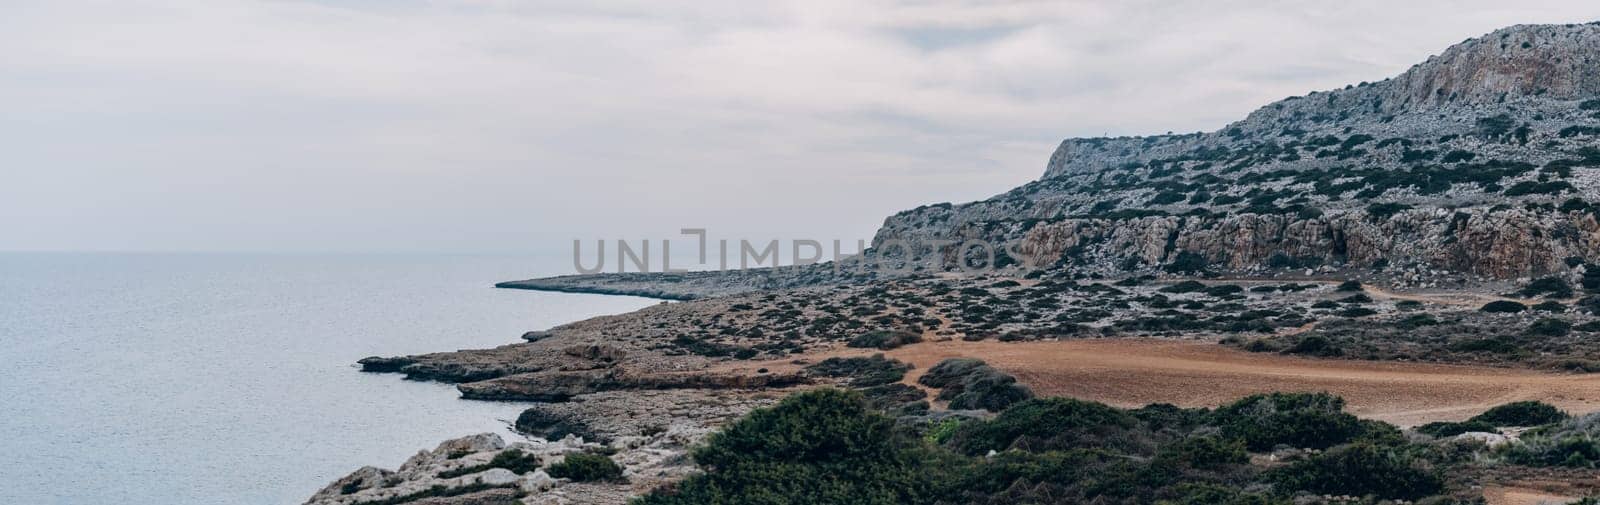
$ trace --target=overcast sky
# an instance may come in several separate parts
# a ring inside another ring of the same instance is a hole
[[[567,2],[363,0],[357,1],[6,1],[0,5],[0,250],[309,251],[514,252],[569,249],[573,238],[671,238],[683,227],[709,227],[714,238],[866,239],[888,214],[921,204],[986,198],[1039,176],[1053,147],[1064,137],[1214,130],[1275,99],[1391,76],[1455,43],[1509,24],[1600,20],[1600,1],[1036,2],[701,1]]]

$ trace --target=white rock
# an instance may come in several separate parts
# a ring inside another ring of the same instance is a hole
[[[560,485],[560,481],[552,477],[542,470],[536,470],[522,476],[519,486],[525,491],[532,493],[544,492],[554,488]]]
[[[1483,443],[1486,447],[1497,447],[1509,443],[1510,438],[1504,435],[1496,433],[1480,432],[1466,432],[1458,435],[1452,438],[1453,441],[1474,441]]]
[[[520,480],[520,477],[510,470],[502,468],[492,468],[476,475],[476,481],[483,484],[492,485],[504,485],[516,483]]]

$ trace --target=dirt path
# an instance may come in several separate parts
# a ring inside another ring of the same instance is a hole
[[[1272,391],[1327,391],[1343,396],[1354,414],[1407,426],[1442,420],[1461,420],[1504,402],[1529,399],[1545,401],[1577,414],[1600,410],[1600,375],[1572,375],[1487,367],[1343,360],[1317,360],[1269,354],[1246,353],[1207,342],[1140,339],[1109,339],[1010,343],[950,341],[918,344],[890,351],[886,354],[916,366],[908,381],[946,357],[977,357],[1011,374],[1042,395],[1068,396],[1127,407],[1162,402],[1186,406],[1214,406],[1252,393]]]
[[[1484,497],[1488,505],[1559,505],[1575,502],[1578,498],[1536,490],[1500,487],[1485,488]]]

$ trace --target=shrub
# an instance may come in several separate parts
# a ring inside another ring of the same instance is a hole
[[[1193,274],[1202,273],[1208,267],[1208,261],[1204,256],[1190,251],[1181,251],[1172,262],[1164,267],[1164,271],[1171,273],[1186,273]]]
[[[917,382],[924,385],[943,389],[937,399],[948,401],[951,409],[980,409],[998,412],[1013,404],[1033,397],[1032,392],[1025,387],[1017,384],[1014,377],[994,369],[980,360],[969,358],[948,358],[930,368]]]
[[[1163,192],[1151,198],[1147,203],[1147,205],[1155,206],[1156,205],[1165,205],[1180,202],[1185,200],[1187,195],[1180,192]]]
[[[1336,291],[1341,292],[1357,292],[1363,290],[1363,285],[1361,282],[1353,280],[1347,280],[1337,286]]]
[[[1543,318],[1531,324],[1527,332],[1533,335],[1555,337],[1564,336],[1571,332],[1572,326],[1569,322],[1560,319],[1550,318]]]
[[[498,453],[487,463],[458,468],[441,472],[436,476],[440,478],[452,478],[479,472],[494,468],[503,468],[520,475],[539,468],[543,465],[538,455],[526,454],[518,449],[514,448]]]
[[[585,453],[568,453],[564,459],[549,466],[547,472],[551,477],[568,479],[578,482],[607,481],[616,481],[622,479],[622,468],[605,455]]]
[[[1544,277],[1530,282],[1519,291],[1519,295],[1526,297],[1532,297],[1548,293],[1553,297],[1558,298],[1570,298],[1573,294],[1573,289],[1570,283],[1561,278],[1553,277]]]
[[[1437,472],[1421,468],[1418,459],[1402,449],[1376,446],[1371,444],[1357,444],[1335,449],[1272,472],[1269,478],[1280,492],[1301,491],[1327,495],[1365,496],[1372,495],[1382,498],[1413,500],[1438,493],[1443,487],[1443,482]]]
[[[1340,303],[1351,304],[1361,304],[1370,303],[1374,300],[1372,298],[1363,293],[1357,293],[1359,294],[1352,295],[1339,300]]]
[[[1306,355],[1324,357],[1331,357],[1340,356],[1344,354],[1343,350],[1338,347],[1325,337],[1317,335],[1311,335],[1301,339],[1292,346],[1282,352],[1286,354]]]
[[[1213,436],[1199,436],[1188,438],[1164,447],[1157,453],[1157,460],[1174,463],[1198,469],[1210,469],[1232,465],[1240,465],[1249,463],[1249,457],[1242,443],[1237,440],[1230,440]]]
[[[1555,407],[1538,401],[1519,401],[1498,406],[1468,420],[1480,422],[1496,426],[1538,426],[1565,420],[1568,416]]]
[[[1555,313],[1566,312],[1567,306],[1559,302],[1553,301],[1545,301],[1530,307],[1534,310],[1538,311]]]
[[[1503,194],[1507,196],[1517,196],[1541,194],[1558,194],[1576,189],[1570,183],[1563,181],[1551,181],[1545,182],[1523,181],[1515,184],[1510,187],[1505,189]]]
[[[1326,393],[1271,393],[1253,395],[1217,409],[1213,414],[1213,423],[1221,427],[1223,435],[1242,440],[1251,450],[1267,450],[1279,444],[1305,448],[1324,448],[1350,441],[1364,431],[1356,417],[1342,411],[1343,399]]]
[[[1225,284],[1208,287],[1204,292],[1208,295],[1215,297],[1224,297],[1234,295],[1243,292],[1244,290],[1241,286],[1232,284]]]
[[[1452,150],[1444,155],[1441,161],[1444,163],[1453,163],[1468,162],[1476,158],[1476,154],[1468,151],[1460,150]]]
[[[1501,354],[1509,354],[1521,352],[1521,348],[1515,344],[1506,340],[1498,338],[1484,338],[1454,342],[1447,347],[1448,350],[1459,352],[1485,352]]]
[[[1466,432],[1486,432],[1493,433],[1497,432],[1496,427],[1490,424],[1480,421],[1467,421],[1463,422],[1435,422],[1422,425],[1415,428],[1417,432],[1440,438],[1452,437]]]
[[[1523,435],[1521,443],[1509,445],[1503,449],[1505,458],[1512,463],[1533,466],[1593,467],[1600,459],[1600,414],[1591,414],[1570,420],[1550,428],[1531,431]]]
[[[917,382],[923,385],[934,388],[943,388],[957,383],[975,370],[987,366],[983,361],[975,358],[958,357],[944,359],[926,371],[922,376],[918,378]]]
[[[910,369],[911,365],[877,354],[870,357],[829,358],[823,361],[805,368],[806,372],[825,377],[850,378],[850,387],[862,388],[877,386],[898,382],[904,377],[905,372]]]
[[[1480,308],[1480,311],[1491,313],[1518,313],[1527,309],[1526,305],[1512,301],[1498,300],[1486,304]]]
[[[895,430],[893,420],[870,410],[859,393],[825,388],[791,395],[774,407],[755,410],[709,437],[705,445],[693,453],[694,461],[706,471],[639,498],[637,505],[760,504],[790,504],[794,505],[848,503],[878,505],[930,503],[934,484],[947,478],[943,473],[960,465],[944,464],[937,453],[920,450],[916,441]]]
[[[1570,437],[1545,438],[1526,440],[1508,450],[1506,455],[1508,460],[1514,463],[1531,466],[1560,466],[1586,468],[1593,467],[1600,458],[1600,443],[1589,437],[1568,436]]]
[[[1199,483],[1187,483],[1177,486],[1174,490],[1177,498],[1158,502],[1164,505],[1272,505],[1287,502],[1266,497],[1215,484]]]
[[[1376,221],[1386,219],[1401,211],[1412,208],[1408,205],[1395,203],[1379,203],[1370,205],[1366,208],[1369,220]]]
[[[1029,399],[1013,405],[992,420],[964,423],[950,441],[954,448],[968,454],[981,454],[991,450],[1004,450],[1014,447],[1022,447],[1036,451],[1058,448],[1068,448],[1101,443],[1114,444],[1124,439],[1119,434],[1136,427],[1138,420],[1127,412],[1103,404],[1063,398]]]
[[[1207,286],[1203,283],[1192,280],[1186,280],[1162,288],[1158,291],[1169,293],[1181,293],[1200,292],[1206,290]]]
[[[847,342],[847,347],[858,348],[875,348],[883,350],[891,350],[902,346],[922,342],[921,336],[916,333],[905,331],[885,331],[881,330],[866,333],[856,337]]]
[[[1369,308],[1361,307],[1350,307],[1339,312],[1339,315],[1343,317],[1354,318],[1364,317],[1377,314],[1377,311]]]

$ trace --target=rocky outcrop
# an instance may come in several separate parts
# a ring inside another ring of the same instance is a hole
[[[1576,25],[1518,25],[1465,41],[1391,79],[1285,99],[1255,111],[1245,119],[1216,133],[1112,138],[1077,138],[1064,140],[1050,158],[1044,177],[1049,178],[1072,173],[1095,173],[1126,164],[1177,156],[1201,147],[1220,148],[1248,137],[1278,136],[1281,128],[1307,127],[1303,119],[1321,117],[1343,123],[1392,122],[1397,115],[1459,113],[1504,107],[1508,101],[1530,98],[1554,101],[1574,101],[1600,96],[1600,23]],[[1463,115],[1453,118],[1474,127],[1479,115]],[[1413,129],[1432,123],[1435,128],[1448,128],[1448,122],[1433,121],[1408,126]]]
[[[1216,133],[1067,140],[1052,154],[1042,179],[978,203],[926,205],[888,218],[873,241],[874,249],[894,241],[977,240],[1016,247],[1034,267],[1066,265],[1096,273],[1159,269],[1186,252],[1202,256],[1220,270],[1243,271],[1321,266],[1368,268],[1376,265],[1415,264],[1418,271],[1444,271],[1507,279],[1566,271],[1568,258],[1600,256],[1595,221],[1600,205],[1600,24],[1515,26],[1464,42],[1392,79],[1287,99],[1267,106]],[[954,250],[943,251],[947,265],[956,262]]]
[[[1496,210],[1478,208],[1409,210],[1382,218],[1360,211],[1306,218],[1291,215],[1167,216],[1116,221],[1101,219],[1072,219],[1038,225],[1021,237],[1019,250],[1028,258],[1042,258],[1042,263],[1069,256],[1081,259],[1109,258],[1121,261],[1132,259],[1144,265],[1168,265],[1182,252],[1197,253],[1218,269],[1236,271],[1343,264],[1358,267],[1418,265],[1498,278],[1538,275],[1569,269],[1566,259],[1600,257],[1600,223],[1590,213],[1551,213],[1514,209]]]
[[[585,401],[541,406],[554,419],[592,419],[590,430],[603,439],[590,440],[569,432],[556,439],[537,438],[509,443],[496,434],[479,434],[444,442],[432,450],[421,451],[394,470],[365,467],[337,480],[313,495],[306,505],[358,505],[366,502],[447,505],[495,505],[517,503],[532,505],[623,504],[636,495],[696,471],[686,453],[726,420],[743,415],[759,406],[769,405],[773,400],[713,392],[651,391],[647,392],[603,393],[584,397]],[[616,482],[573,482],[552,477],[543,469],[574,451],[606,454],[623,469],[624,480]],[[523,462],[510,468],[495,465],[508,459]]]
[[[702,372],[652,373],[623,369],[613,369],[601,371],[554,372],[516,374],[489,380],[459,384],[457,387],[463,398],[484,400],[558,402],[567,401],[576,396],[607,391],[630,390],[695,389],[711,390],[724,389],[758,389],[784,387],[805,383],[806,377],[800,374],[768,374],[750,375]]]
[[[675,273],[655,272],[642,272],[571,275],[496,283],[498,288],[561,292],[636,296],[681,301],[713,296],[721,296],[816,285],[865,282],[875,278],[874,272],[848,268],[837,268],[831,263],[736,270],[700,271]]]

